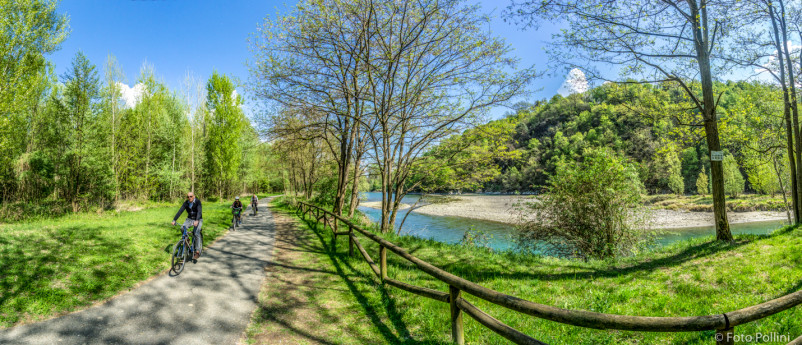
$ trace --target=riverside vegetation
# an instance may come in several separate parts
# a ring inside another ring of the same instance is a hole
[[[790,226],[765,236],[749,235],[736,236],[733,243],[715,241],[711,238],[688,240],[615,260],[590,260],[586,262],[508,252],[497,252],[481,247],[448,244],[390,233],[380,234],[386,239],[404,248],[419,258],[476,283],[515,296],[556,307],[628,315],[655,316],[683,316],[717,314],[763,302],[798,290],[801,284],[795,277],[802,273],[802,253],[795,249],[802,244],[802,231]],[[304,260],[316,260],[334,268],[339,280],[328,283],[318,299],[321,304],[326,299],[341,301],[343,310],[355,310],[359,313],[342,313],[340,323],[350,325],[340,332],[379,342],[396,343],[451,343],[448,323],[448,305],[396,289],[383,287],[373,276],[367,263],[360,256],[348,257],[347,241],[341,239],[335,251],[331,245],[331,230],[308,220],[299,223],[303,230],[309,232],[319,251],[303,251]],[[708,344],[713,343],[715,332],[658,333],[596,330],[563,325],[514,312],[468,296],[470,302],[510,326],[549,344],[641,344],[645,343]],[[773,333],[787,336],[789,341],[802,332],[798,321],[802,312],[799,308],[792,308],[761,321],[739,326],[738,334]],[[408,262],[389,253],[388,258],[388,276],[410,284],[446,291],[448,287],[419,270]],[[465,338],[483,344],[507,344],[506,340],[491,332],[470,318],[465,318]],[[284,198],[275,202],[277,211],[296,216]],[[378,245],[370,241],[360,241],[370,254],[378,253]],[[376,227],[355,216],[354,221],[367,229]],[[259,320],[257,316],[251,329],[258,329]]]

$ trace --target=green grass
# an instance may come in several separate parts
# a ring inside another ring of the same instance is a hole
[[[181,234],[170,223],[178,208],[178,203],[169,206],[156,207],[134,212],[113,212],[72,214],[57,218],[0,225],[0,327],[8,327],[17,324],[41,319],[82,308],[126,290],[156,274],[166,271],[170,265],[170,250]],[[231,220],[227,201],[218,203],[204,202],[204,245],[208,245],[227,230]],[[183,221],[184,215],[178,221]]]
[[[717,243],[711,238],[690,240],[622,260],[585,262],[494,252],[486,249],[451,245],[408,237],[385,236],[390,240],[420,258],[459,276],[498,291],[536,302],[563,308],[629,315],[654,316],[688,316],[718,314],[757,304],[799,290],[802,286],[802,230],[785,228],[770,236],[736,236],[736,244]],[[346,239],[340,239],[336,252],[331,252],[331,232],[317,227],[313,232],[328,252],[329,260],[349,289],[336,299],[351,301],[354,313],[363,316],[349,316],[365,332],[371,331],[386,343],[450,343],[449,313],[447,304],[430,300],[390,287],[383,287],[370,277],[372,273],[362,257],[348,258]],[[548,344],[714,344],[714,332],[656,333],[597,330],[570,326],[525,315],[467,296],[469,301],[496,318]],[[789,337],[784,343],[802,334],[802,307],[797,307],[749,324],[736,327],[736,334],[775,333]],[[390,277],[412,284],[447,291],[447,285],[418,270],[410,263],[389,252],[388,257],[388,273]],[[505,344],[510,343],[465,315],[465,338],[469,344]],[[378,246],[362,236],[361,242],[377,261]],[[312,220],[303,223],[311,229]]]
[[[684,210],[696,212],[713,212],[713,201],[711,196],[679,196],[671,194],[661,194],[659,195],[650,195],[645,197],[645,204],[661,208],[676,210]],[[772,195],[747,194],[743,194],[734,198],[727,196],[726,199],[727,209],[730,211],[740,212],[759,211],[785,211],[785,204],[782,195],[770,196]]]

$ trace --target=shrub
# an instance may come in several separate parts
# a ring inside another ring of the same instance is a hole
[[[607,149],[587,152],[582,162],[561,163],[549,180],[548,190],[535,201],[527,204],[523,221],[518,226],[517,243],[519,248],[527,251],[566,257],[603,259],[631,254],[649,239],[643,228],[648,218],[647,209],[642,205],[641,196],[644,187],[638,178],[637,169]]]
[[[491,243],[493,239],[493,235],[480,230],[476,230],[472,228],[464,233],[459,243],[461,245],[471,247],[480,247],[487,248],[492,250]]]
[[[723,162],[724,188],[726,194],[732,197],[736,197],[745,190],[745,180],[734,157],[731,155],[725,155]]]
[[[708,176],[706,175],[705,168],[703,167],[701,172],[700,172],[696,182],[697,192],[699,195],[704,196],[708,194]]]

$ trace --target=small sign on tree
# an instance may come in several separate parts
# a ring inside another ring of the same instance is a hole
[[[711,161],[723,161],[723,157],[724,157],[723,151],[711,151]]]

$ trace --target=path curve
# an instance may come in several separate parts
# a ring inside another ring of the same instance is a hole
[[[273,250],[275,231],[272,215],[265,202],[257,216],[245,215],[241,227],[221,238],[205,250],[196,264],[188,263],[181,274],[177,276],[164,275],[104,304],[71,314],[41,322],[0,330],[0,344],[236,344],[249,324],[251,314],[256,306],[261,283],[265,276],[264,268],[268,263]]]

